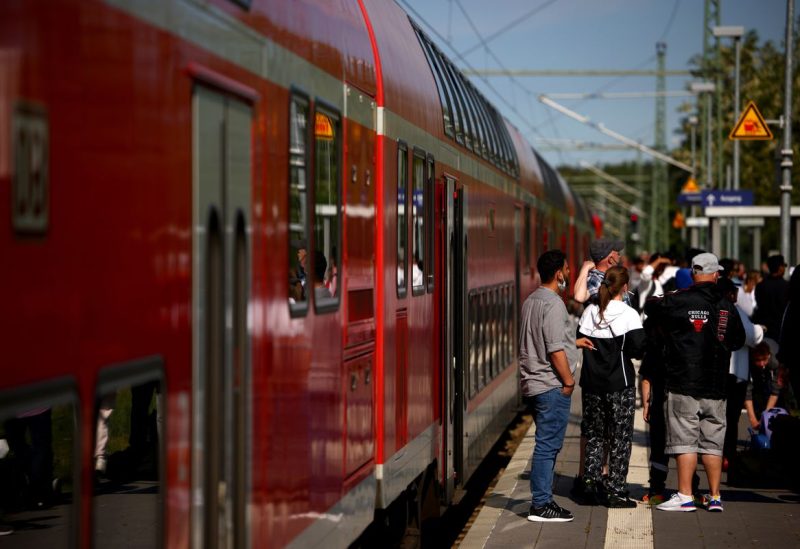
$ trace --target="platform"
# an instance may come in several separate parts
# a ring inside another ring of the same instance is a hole
[[[658,548],[671,549],[765,547],[800,547],[800,495],[787,489],[735,488],[728,485],[725,472],[721,491],[724,513],[710,513],[701,508],[691,513],[666,512],[653,509],[640,502],[635,509],[610,509],[600,506],[585,506],[577,503],[568,495],[578,469],[581,409],[580,393],[578,389],[573,396],[571,414],[563,448],[556,463],[554,496],[558,504],[572,511],[576,519],[568,523],[536,523],[526,520],[530,504],[529,472],[534,440],[535,426],[531,426],[459,548],[465,549],[523,547],[550,548]],[[628,477],[629,489],[633,498],[640,500],[647,490],[648,476],[647,428],[640,409],[636,410],[634,443]],[[670,460],[670,471],[667,483],[668,491],[677,489],[677,477],[674,460]],[[698,466],[701,491],[707,487],[704,471]],[[743,433],[743,418],[739,429]]]

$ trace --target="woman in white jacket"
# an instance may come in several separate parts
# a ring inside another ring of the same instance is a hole
[[[722,277],[718,282],[718,286],[725,298],[735,305],[745,330],[745,345],[731,354],[728,380],[726,406],[726,419],[727,423],[723,451],[723,471],[727,471],[730,463],[735,456],[738,439],[738,426],[744,404],[747,386],[750,379],[750,349],[755,347],[763,340],[765,328],[757,324],[753,324],[745,310],[737,303],[740,289],[730,280]]]
[[[584,489],[587,499],[616,508],[636,507],[636,502],[627,497],[626,482],[631,450],[635,404],[636,378],[631,358],[642,358],[645,346],[645,336],[639,314],[621,300],[628,290],[629,275],[625,268],[616,266],[608,269],[598,292],[598,303],[589,304],[581,317],[577,337],[587,337],[591,342],[591,348],[584,348],[580,385],[582,389],[583,420],[581,426],[582,433],[587,439],[584,477]],[[606,480],[602,476],[602,463],[605,445],[609,447],[609,471]]]

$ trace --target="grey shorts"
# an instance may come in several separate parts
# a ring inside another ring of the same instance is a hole
[[[665,453],[672,454],[701,453],[721,456],[723,448],[726,426],[726,403],[724,399],[715,399],[699,398],[668,392],[664,406],[664,411],[666,423],[666,442]]]

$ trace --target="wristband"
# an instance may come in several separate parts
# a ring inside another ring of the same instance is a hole
[[[567,388],[573,388],[575,387],[575,383],[574,382],[571,384],[562,384],[562,387]]]

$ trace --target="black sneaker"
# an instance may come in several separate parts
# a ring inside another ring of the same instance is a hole
[[[549,503],[541,507],[531,506],[527,519],[532,522],[567,522],[572,521],[574,517],[571,512],[562,508],[554,501],[550,501]]]
[[[611,493],[607,495],[606,503],[607,507],[612,508],[635,508],[637,505],[636,501],[633,500],[628,497],[627,494],[617,494]]]

